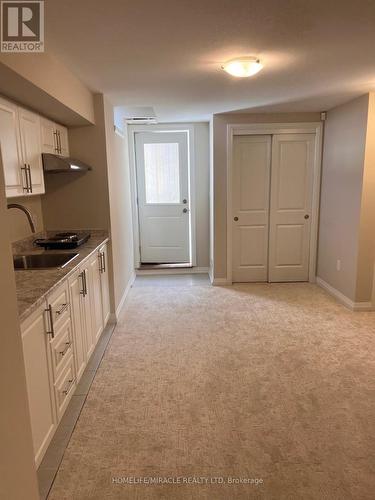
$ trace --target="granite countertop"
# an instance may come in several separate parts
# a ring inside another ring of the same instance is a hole
[[[46,250],[50,253],[78,253],[79,255],[70,263],[63,268],[55,268],[39,270],[16,270],[15,273],[19,317],[21,322],[38,307],[45,299],[47,295],[65,279],[76,270],[79,265],[89,256],[95,252],[101,245],[109,240],[109,236],[108,231],[100,230],[88,230],[91,234],[90,238],[86,243],[75,249],[61,250]],[[46,252],[43,248],[33,246],[33,241],[37,238],[42,238],[59,231],[50,231],[36,234],[31,237],[13,244],[13,254],[38,254]]]

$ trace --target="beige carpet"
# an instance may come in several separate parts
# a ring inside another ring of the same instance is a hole
[[[114,499],[294,499],[361,500],[375,498],[375,313],[351,313],[312,284],[255,284],[223,288],[204,286],[170,287],[147,286],[131,289],[126,308],[99,369],[56,478],[49,500]],[[163,481],[181,481],[180,484],[139,485],[127,484],[125,478],[161,477]],[[249,484],[229,485],[227,477],[248,479]]]

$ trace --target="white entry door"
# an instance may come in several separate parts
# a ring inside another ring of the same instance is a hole
[[[273,282],[284,281],[308,281],[309,271],[310,237],[313,174],[315,142],[315,134],[282,134],[273,136],[272,153],[272,170],[271,193],[269,255],[269,281]]]
[[[232,194],[233,232],[233,281],[237,282],[268,281],[268,253],[269,219],[270,168],[271,162],[271,136],[234,136],[233,178]]]
[[[188,136],[186,132],[138,132],[135,137],[139,224],[140,228],[140,251],[141,263],[189,263],[191,259],[190,254],[190,214]]]
[[[310,233],[315,142],[315,134],[281,134],[272,136],[268,135],[235,136],[233,144],[232,195],[232,282],[259,282],[308,281],[309,275]]]

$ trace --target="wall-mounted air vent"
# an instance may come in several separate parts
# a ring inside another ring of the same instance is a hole
[[[135,107],[133,108],[129,107],[125,109],[125,120],[127,124],[155,124],[158,122],[153,107]]]

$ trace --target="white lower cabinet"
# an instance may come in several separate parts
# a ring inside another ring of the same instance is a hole
[[[24,321],[21,327],[28,396],[34,451],[36,465],[39,465],[52,438],[57,425],[57,418],[55,412],[55,408],[53,390],[53,379],[51,367],[48,339],[46,334],[45,313],[45,304],[44,304]]]
[[[81,264],[73,274],[47,296],[46,301],[22,323],[21,328],[32,432],[36,465],[39,466],[58,424],[64,413],[109,317],[109,296],[108,277],[106,267],[106,244]]]
[[[79,269],[69,278],[69,286],[71,306],[74,335],[74,355],[77,383],[80,379],[87,364],[87,332],[85,318],[85,291],[84,272]]]
[[[99,339],[104,327],[103,320],[101,286],[101,272],[100,274],[101,265],[100,254],[96,253],[91,258],[89,262],[88,273],[88,285],[91,291],[91,311],[93,335],[95,346]]]
[[[103,322],[105,326],[109,320],[110,314],[110,308],[109,285],[108,267],[107,264],[108,262],[107,245],[103,245],[99,250],[100,270],[101,293],[102,297],[102,312]]]

